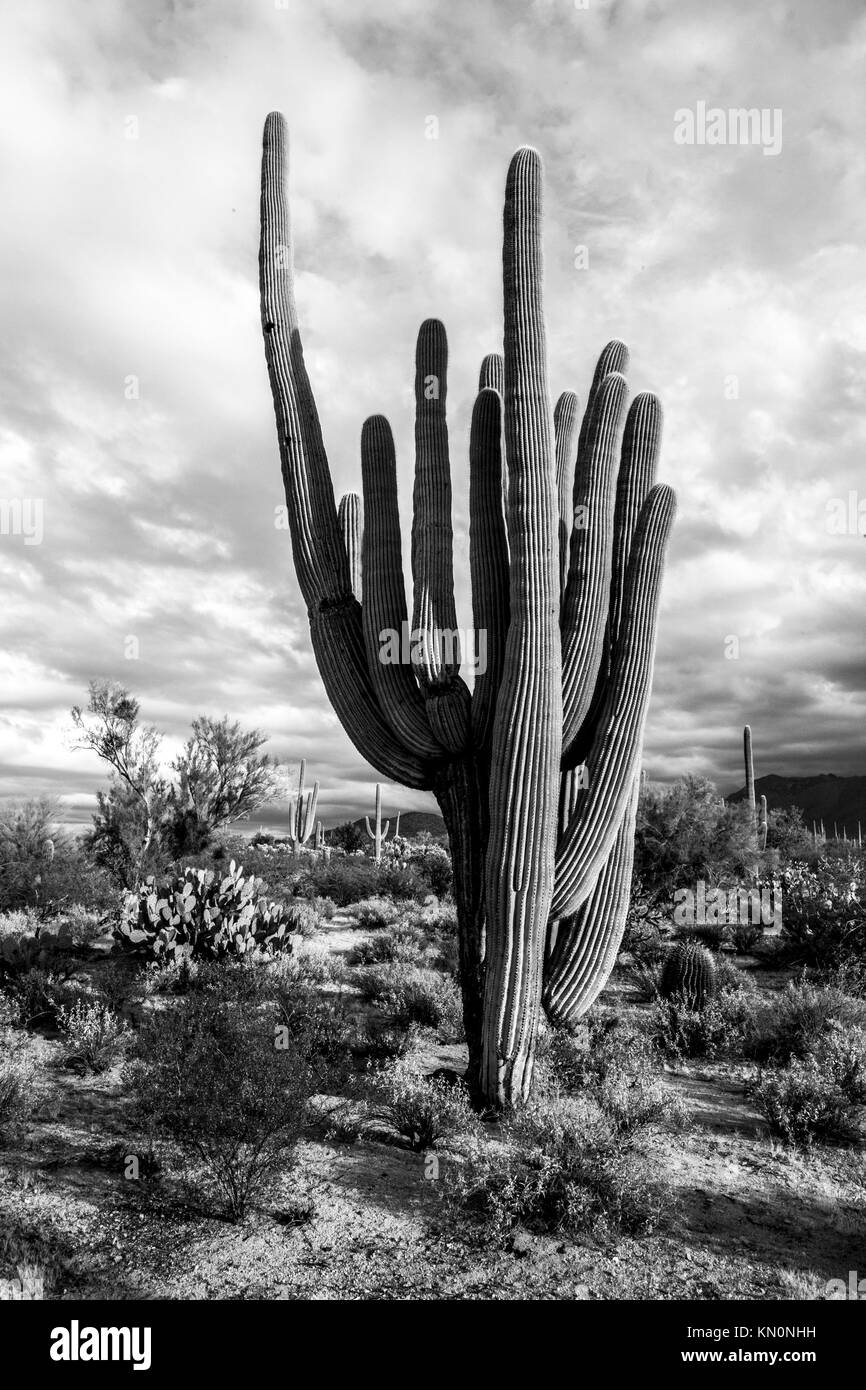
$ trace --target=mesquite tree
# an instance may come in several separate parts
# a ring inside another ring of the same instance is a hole
[[[446,417],[447,347],[443,324],[426,320],[418,334],[415,364],[415,471],[411,552],[413,660],[380,661],[382,637],[407,623],[394,446],[388,421],[377,415],[364,422],[361,439],[363,510],[347,501],[338,515],[315,402],[305,367],[294,298],[285,119],[274,112],[265,124],[262,171],[260,270],[262,320],[297,577],[309,614],[312,643],[326,691],[352,742],[387,779],[434,792],[444,817],[452,850],[470,1086],[489,1104],[517,1104],[528,1097],[541,1005],[556,1022],[579,1018],[604,986],[615,959],[627,911],[642,742],[650,691],[663,557],[676,503],[669,487],[653,485],[662,414],[654,396],[638,395],[625,418],[627,349],[614,341],[601,354],[579,432],[577,398],[566,392],[551,409],[542,303],[541,162],[535,150],[520,149],[508,169],[504,216],[504,352],[483,362],[469,439],[470,564],[474,629],[486,632],[486,663],[470,691],[461,676],[453,585],[450,462]],[[507,468],[507,500],[503,509],[503,467]]]

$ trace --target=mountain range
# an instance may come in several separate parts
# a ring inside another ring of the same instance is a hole
[[[801,809],[806,827],[811,831],[813,820],[819,827],[823,819],[825,836],[832,837],[834,825],[840,838],[844,829],[849,838],[857,839],[858,821],[866,830],[866,776],[854,776],[846,777],[829,774],[801,777],[788,777],[773,774],[755,779],[756,799],[766,795],[769,810],[796,806]],[[725,798],[730,802],[738,802],[746,797],[745,786]]]

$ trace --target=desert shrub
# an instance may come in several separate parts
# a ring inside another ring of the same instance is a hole
[[[306,1122],[308,1101],[316,1086],[314,1075],[300,1047],[276,1047],[272,1016],[245,1007],[222,987],[186,995],[173,1009],[143,1024],[137,1036],[134,1056],[125,1073],[136,1125],[147,1136],[168,1140],[179,1147],[194,1186],[218,1203],[223,1214],[233,1222],[242,1219],[251,1201],[266,1191],[279,1167],[288,1161]]]
[[[412,1031],[396,1025],[392,1021],[379,1018],[366,1018],[356,1022],[350,1037],[350,1049],[353,1057],[371,1062],[379,1062],[406,1054],[412,1048],[414,1041]]]
[[[642,1129],[680,1127],[683,1122],[682,1108],[660,1075],[658,1058],[651,1039],[638,1027],[614,1017],[593,1019],[587,1026],[573,1030],[557,1029],[547,1034],[540,1050],[538,1090],[552,1100],[561,1095],[589,1098],[597,1105],[617,1134],[630,1135]]]
[[[37,910],[31,907],[20,907],[0,912],[0,939],[7,937],[19,938],[27,936],[34,937],[40,929],[41,918]]]
[[[80,988],[70,982],[66,972],[35,967],[2,982],[2,993],[8,1005],[10,1020],[24,1027],[49,1028],[57,1026],[58,1012],[61,1006],[71,1004],[80,994]]]
[[[727,925],[723,923],[708,923],[676,928],[675,935],[677,939],[686,942],[693,941],[704,946],[712,952],[719,952],[727,942],[729,934]]]
[[[866,1022],[866,1005],[861,1001],[853,999],[837,987],[815,984],[803,979],[790,983],[778,994],[757,1004],[752,1015],[744,1046],[745,1054],[761,1063],[772,1062],[784,1064],[793,1059],[805,1060],[829,1034],[840,1027],[855,1027]]]
[[[284,971],[278,971],[269,982],[267,991],[274,1008],[277,1025],[285,1029],[287,1040],[307,1065],[318,1089],[323,1092],[340,1086],[348,1075],[353,1028],[343,995],[337,994],[323,994],[308,981],[288,976]]]
[[[273,954],[292,949],[288,934],[292,929],[290,911],[262,897],[262,880],[245,876],[234,860],[223,878],[211,871],[186,869],[183,874],[160,885],[150,877],[136,894],[129,895],[121,923],[114,931],[115,942],[121,949],[140,950],[163,962],[182,955],[215,959],[257,951]]]
[[[774,1134],[793,1145],[807,1147],[817,1140],[849,1142],[858,1136],[858,1114],[866,1099],[866,1032],[860,1030],[848,1035],[839,1029],[818,1042],[814,1052],[804,1058],[794,1056],[787,1064],[762,1070],[749,1089]]]
[[[761,925],[749,923],[736,923],[731,926],[730,933],[731,941],[737,955],[750,955],[763,937],[763,929]]]
[[[623,973],[628,982],[635,988],[639,1002],[650,1002],[660,996],[661,983],[664,966],[664,957],[656,960],[645,960],[637,959],[623,967]]]
[[[366,1130],[369,1117],[369,1108],[366,1102],[343,1101],[331,1109],[328,1113],[325,1125],[325,1137],[335,1143],[350,1145],[357,1143]]]
[[[467,1159],[446,1173],[445,1193],[460,1214],[474,1214],[484,1235],[503,1242],[519,1225],[533,1231],[575,1235],[583,1232],[647,1234],[655,1230],[672,1204],[671,1189],[653,1173],[652,1163],[639,1138],[617,1129],[596,1103],[583,1100],[539,1101],[501,1124],[502,1142],[497,1144],[480,1135],[471,1139]]]
[[[28,1116],[32,1111],[36,1102],[37,1080],[35,1063],[26,1047],[19,1042],[9,1030],[0,1030],[0,1134]]]
[[[124,1024],[107,1004],[97,999],[78,998],[73,1003],[60,1005],[57,1010],[57,1022],[68,1043],[66,1065],[79,1066],[95,1073],[105,1071],[115,1059],[127,1031]]]
[[[411,965],[422,965],[426,958],[423,933],[407,923],[396,922],[369,939],[359,942],[352,950],[347,958],[350,965],[374,965],[392,962]]]
[[[379,930],[392,924],[400,918],[400,911],[393,902],[386,898],[380,897],[374,897],[363,900],[355,905],[353,909],[353,914],[356,918],[358,927],[363,930]]]
[[[139,971],[133,961],[109,959],[100,965],[94,979],[94,989],[98,997],[114,1012],[120,1013],[128,1000],[142,992]]]
[[[741,1050],[744,1036],[750,1024],[754,1007],[752,993],[742,990],[722,990],[701,1009],[694,1009],[690,998],[680,994],[656,1000],[651,1007],[648,1022],[649,1035],[658,1049],[676,1060],[735,1054]]]
[[[379,872],[375,860],[360,856],[333,857],[329,860],[319,859],[307,861],[296,879],[295,890],[297,894],[313,900],[318,897],[328,897],[341,909],[363,900],[376,893],[379,888]]]
[[[319,929],[320,921],[318,912],[313,901],[297,900],[286,905],[285,912],[285,918],[289,932],[307,939],[315,937]]]
[[[866,959],[852,958],[830,966],[810,972],[814,982],[834,989],[851,998],[866,999]]]
[[[381,1120],[407,1140],[409,1148],[416,1153],[454,1143],[456,1138],[476,1128],[478,1122],[471,1108],[467,1091],[462,1085],[452,1083],[444,1078],[424,1075],[415,1056],[398,1057],[383,1066],[372,1076],[371,1088],[379,1104],[373,1110],[373,1117]]]
[[[313,899],[312,905],[319,918],[325,921],[331,921],[335,915],[337,910],[336,904],[332,898],[328,896],[318,896]]]
[[[341,982],[345,974],[345,964],[340,957],[332,955],[324,942],[305,940],[291,954],[280,958],[276,975],[317,985]]]
[[[387,1011],[398,1025],[405,1027],[415,1024],[435,1030],[443,1041],[460,1041],[463,1036],[462,1003],[459,989],[451,978],[420,967],[392,963],[379,966],[368,966],[358,972],[358,987],[363,998]]]
[[[854,868],[847,860],[822,858],[811,868],[803,864],[792,865],[780,876],[783,899],[782,937],[790,958],[801,963],[829,968],[852,958],[866,958],[866,909],[861,867]]]

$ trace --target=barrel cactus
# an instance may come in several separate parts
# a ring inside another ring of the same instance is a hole
[[[716,966],[710,951],[700,944],[693,942],[681,942],[674,947],[665,961],[660,982],[660,993],[663,998],[670,998],[676,995],[683,998],[691,1009],[699,1012],[714,997],[716,990]]]
[[[347,501],[338,509],[299,334],[287,189],[287,134],[283,116],[273,112],[265,124],[262,167],[260,268],[261,312],[296,574],[308,610],[313,648],[328,696],[354,745],[385,778],[436,795],[452,851],[470,1088],[487,1105],[516,1104],[528,1098],[541,1008],[556,1022],[574,1021],[591,1005],[609,976],[621,938],[628,904],[641,753],[652,675],[662,568],[675,507],[672,490],[654,482],[661,430],[660,402],[644,392],[627,408],[627,348],[616,340],[601,353],[582,419],[570,390],[552,405],[542,299],[542,166],[535,150],[520,149],[511,162],[506,182],[503,243],[504,353],[490,353],[482,363],[469,436],[469,553],[474,629],[486,635],[486,660],[470,691],[461,673],[453,584],[450,457],[446,413],[448,349],[444,325],[433,319],[421,324],[415,354],[415,472],[411,550],[413,659],[382,660],[383,637],[408,625],[394,442],[388,421],[378,414],[366,420],[361,435],[362,507]]]

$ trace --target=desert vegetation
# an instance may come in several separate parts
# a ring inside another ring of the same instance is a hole
[[[579,1022],[540,1027],[532,1099],[518,1107],[487,1106],[467,1081],[468,1054],[460,990],[459,913],[449,890],[448,853],[433,840],[396,837],[351,853],[222,835],[190,864],[176,863],[132,889],[107,889],[88,839],[64,840],[43,804],[8,811],[30,830],[30,859],[13,850],[18,897],[0,917],[0,1204],[4,1216],[0,1277],[38,1277],[53,1297],[169,1292],[170,1296],[359,1297],[682,1297],[815,1297],[846,1262],[866,1210],[862,1170],[866,1105],[866,930],[862,855],[852,846],[805,845],[805,857],[792,859],[770,843],[754,861],[750,809],[727,806],[707,783],[689,779],[666,787],[644,785],[636,812],[634,885],[623,941],[608,984]],[[781,924],[725,922],[711,933],[676,921],[678,892],[701,875],[722,893],[773,877],[782,893]],[[50,837],[78,895],[36,900],[31,877],[44,874]]]

